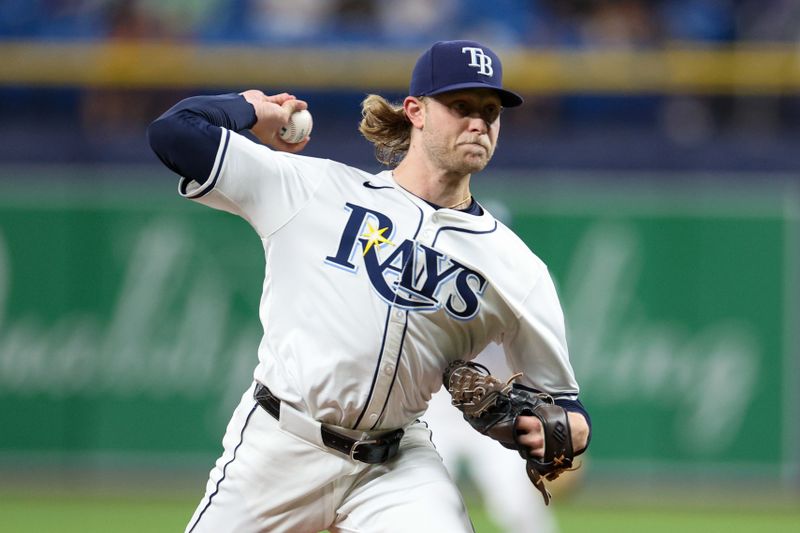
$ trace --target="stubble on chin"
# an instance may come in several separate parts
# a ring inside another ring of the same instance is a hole
[[[462,174],[470,174],[478,172],[482,170],[487,166],[493,155],[493,151],[482,144],[481,147],[469,145],[462,147],[466,149],[466,153],[461,157],[462,165]]]

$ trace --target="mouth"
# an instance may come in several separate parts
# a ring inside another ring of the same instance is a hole
[[[464,142],[458,144],[461,146],[474,146],[479,147],[488,152],[490,148],[485,145],[485,144],[478,141],[468,141]]]

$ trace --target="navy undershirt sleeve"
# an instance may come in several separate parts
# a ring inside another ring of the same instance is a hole
[[[148,127],[147,136],[151,147],[162,162],[169,168],[180,175],[203,184],[210,176],[216,156],[223,128],[247,134],[247,130],[255,124],[256,118],[254,107],[238,94],[233,93],[215,96],[198,96],[185,99],[171,108]]]

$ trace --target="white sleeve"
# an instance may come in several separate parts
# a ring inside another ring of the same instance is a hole
[[[327,171],[330,161],[274,151],[265,146],[253,142],[241,135],[223,128],[220,143],[212,170],[206,181],[201,184],[185,178],[180,179],[179,192],[183,196],[214,208],[230,212],[240,216],[249,222],[263,238],[273,233],[291,219],[313,196]]]
[[[503,345],[510,368],[524,373],[519,382],[559,398],[577,399],[579,388],[569,358],[566,338],[563,312],[552,280],[548,271],[544,269],[530,292],[517,310],[519,314],[515,329],[504,334]]]

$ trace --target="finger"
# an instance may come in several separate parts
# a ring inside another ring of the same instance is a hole
[[[517,439],[520,445],[528,447],[532,455],[538,457],[543,457],[545,449],[544,430],[541,422],[537,417],[531,416],[522,416],[517,419],[516,427],[517,431]]]
[[[518,437],[518,444],[528,448],[531,455],[540,458],[544,456],[545,449],[544,440],[542,436],[538,434],[525,434]]]
[[[306,101],[295,99],[290,99],[283,102],[281,106],[288,111],[289,115],[295,112],[309,108]]]
[[[544,434],[541,429],[532,431],[520,431],[518,428],[517,435],[517,440],[521,443],[529,446],[538,447],[543,445],[544,441]]]
[[[533,450],[534,453],[538,452],[539,454],[543,454],[544,448],[544,439],[541,435],[537,433],[531,434],[526,434],[519,439],[520,443],[524,444]]]
[[[295,96],[285,92],[276,95],[266,96],[266,99],[271,102],[280,105],[282,105],[285,101],[296,98]]]
[[[518,432],[535,432],[542,431],[542,425],[541,421],[538,417],[532,416],[521,416],[517,418],[516,426]]]

